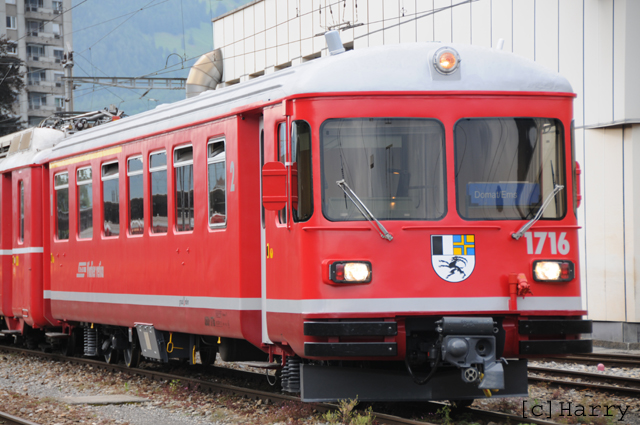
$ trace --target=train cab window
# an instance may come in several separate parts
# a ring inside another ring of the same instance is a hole
[[[280,163],[286,164],[286,124],[287,123],[283,122],[278,125],[278,131],[277,136],[278,140],[277,147],[277,159]],[[286,224],[287,218],[287,212],[286,207],[278,211],[278,219],[281,224]]]
[[[501,219],[530,220],[537,214],[548,197],[549,201],[541,219],[556,219],[564,217],[566,210],[566,191],[561,191],[553,196],[555,185],[566,185],[566,176],[563,143],[564,130],[560,121],[546,118],[470,118],[459,120],[454,128],[454,141],[458,212],[464,218],[473,220],[484,219]]]
[[[54,188],[56,200],[56,215],[55,219],[56,237],[57,240],[69,240],[69,182],[68,173],[66,172],[54,175]]]
[[[226,225],[226,171],[225,140],[219,140],[211,141],[208,145],[208,197],[209,225],[212,227],[220,227]]]
[[[20,200],[19,198],[20,215],[19,238],[19,242],[24,242],[24,222],[25,218],[24,207],[24,181],[20,181],[19,184]]]
[[[78,235],[79,239],[89,239],[93,237],[93,203],[92,180],[92,171],[90,167],[77,169],[77,179],[78,221]]]
[[[355,221],[365,220],[356,201],[351,199],[336,182],[343,180],[352,190],[377,220],[437,220],[443,218],[446,212],[446,205],[444,128],[441,123],[434,119],[388,118],[358,118],[354,119],[329,119],[322,124],[320,131],[320,141],[322,181],[322,208],[324,216],[330,221]]]
[[[127,165],[128,186],[129,194],[129,233],[132,235],[141,235],[144,231],[144,227],[143,176],[143,162],[141,156],[128,158]]]
[[[193,230],[194,226],[194,199],[193,162],[193,146],[175,148],[174,155],[175,185],[176,231],[180,232]]]
[[[120,232],[119,213],[119,167],[118,162],[112,162],[102,165],[103,206],[103,224],[104,236],[118,236]]]
[[[292,200],[292,216],[295,222],[307,221],[311,216],[313,211],[312,194],[311,151],[311,129],[308,123],[304,121],[294,121],[292,125],[291,147],[292,163],[292,178],[294,183],[292,186],[292,194],[298,196]]]
[[[166,151],[153,153],[150,156],[150,162],[151,198],[151,231],[154,233],[166,233],[168,228],[168,208],[167,204],[168,200],[167,193],[167,158]]]

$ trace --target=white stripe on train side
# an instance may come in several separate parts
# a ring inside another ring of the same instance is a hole
[[[509,297],[475,297],[471,298],[405,298],[349,299],[267,300],[267,311],[274,313],[306,314],[313,313],[414,313],[418,312],[427,313],[431,311],[444,312],[459,312],[508,311]],[[175,296],[56,291],[44,291],[44,297],[53,301],[62,301],[153,306],[238,310],[261,310],[261,298],[209,297]],[[530,297],[518,298],[518,311],[582,310],[581,297]]]

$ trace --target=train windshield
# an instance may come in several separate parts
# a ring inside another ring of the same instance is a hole
[[[534,217],[547,197],[551,198],[541,218],[556,219],[564,217],[566,210],[566,190],[562,190],[554,197],[550,197],[556,185],[566,186],[562,123],[558,120],[542,118],[485,118],[479,119],[461,119],[455,126],[454,133],[458,211],[464,219],[530,219]]]
[[[360,118],[356,119],[330,119],[324,122],[321,128],[322,178],[322,205],[324,216],[331,221],[365,220],[355,204],[349,200],[337,182],[343,179],[378,220],[433,220],[442,218],[446,212],[444,164],[444,129],[439,121],[431,119],[377,118]]]

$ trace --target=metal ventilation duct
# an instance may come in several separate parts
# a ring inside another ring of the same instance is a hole
[[[217,49],[204,55],[192,66],[186,81],[186,97],[189,98],[197,95],[205,91],[215,89],[218,83],[222,82],[223,68],[222,54],[220,49]]]

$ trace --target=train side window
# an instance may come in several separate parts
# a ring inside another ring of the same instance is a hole
[[[89,239],[93,237],[93,203],[92,180],[92,172],[91,167],[77,169],[78,219],[78,235],[79,239]]]
[[[168,228],[168,215],[167,176],[167,158],[166,151],[152,153],[150,156],[149,168],[151,180],[151,231],[154,233],[166,233]]]
[[[281,122],[278,127],[277,160],[286,165],[286,122]],[[287,212],[286,207],[278,212],[278,218],[280,223],[286,224],[287,220]]]
[[[225,140],[219,140],[211,141],[208,145],[208,197],[209,225],[212,227],[221,227],[226,225],[226,163]]]
[[[24,181],[21,180],[19,183],[19,187],[20,197],[19,201],[20,215],[19,238],[19,242],[24,242],[24,215],[25,217],[24,210]]]
[[[69,181],[68,172],[65,172],[54,175],[54,188],[56,200],[56,221],[55,225],[56,231],[56,236],[57,240],[69,240]]]
[[[143,181],[143,162],[141,156],[128,158],[128,166],[127,170],[129,194],[129,233],[132,235],[141,235],[144,231],[144,222]]]
[[[174,152],[175,191],[175,205],[176,211],[175,215],[176,219],[176,231],[180,232],[193,230],[194,226],[194,204],[193,157],[193,147],[189,145],[184,147],[176,148]]]
[[[311,216],[313,212],[312,185],[311,154],[311,128],[307,122],[299,120],[293,122],[292,129],[291,144],[292,166],[292,194],[295,198],[292,201],[292,216],[295,222],[307,221]]]
[[[103,227],[105,236],[118,236],[120,232],[119,213],[119,165],[117,161],[108,163],[102,165],[103,204]]]

